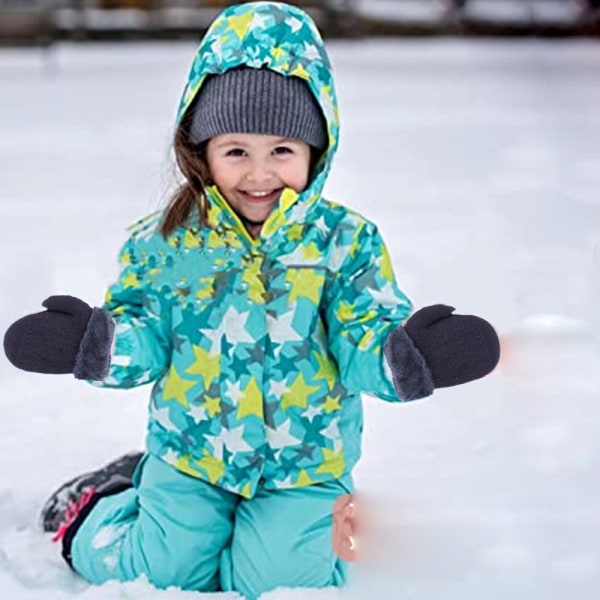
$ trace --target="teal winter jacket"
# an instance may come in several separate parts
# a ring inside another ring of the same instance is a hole
[[[338,108],[330,64],[321,38],[312,20],[301,10],[282,3],[256,2],[227,8],[211,26],[198,48],[178,110],[179,122],[208,75],[244,65],[270,68],[283,75],[304,78],[322,109],[328,126],[329,143],[306,190],[299,194],[287,188],[256,239],[252,238],[214,185],[206,189],[208,224],[199,228],[197,206],[188,221],[164,239],[159,230],[162,213],[154,213],[134,224],[120,255],[122,270],[117,281],[109,287],[103,306],[117,322],[109,374],[98,386],[128,388],[152,382],[146,450],[182,471],[247,498],[252,498],[260,481],[267,489],[301,487],[347,475],[359,459],[362,424],[361,392],[389,401],[399,401],[381,350],[388,333],[407,319],[412,307],[407,297],[399,290],[384,242],[373,224],[352,210],[323,198],[322,192],[339,140]]]

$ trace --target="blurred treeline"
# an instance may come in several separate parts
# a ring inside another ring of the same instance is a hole
[[[534,36],[555,37],[578,36],[600,37],[600,0],[296,0],[293,4],[303,7],[311,14],[326,37],[405,36]],[[228,5],[239,3],[241,0],[0,0],[0,44],[50,43],[57,40],[148,39],[199,38],[219,11]]]

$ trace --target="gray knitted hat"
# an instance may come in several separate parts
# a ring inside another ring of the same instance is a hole
[[[299,139],[321,150],[328,146],[327,128],[321,109],[306,82],[296,76],[284,76],[269,69],[237,68],[209,78],[202,87],[195,105],[190,132],[192,144],[199,144],[213,137],[226,133],[243,133],[266,134]]]

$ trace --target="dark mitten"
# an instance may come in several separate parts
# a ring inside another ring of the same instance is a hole
[[[453,315],[454,307],[438,304],[422,308],[407,320],[404,326],[397,327],[389,334],[384,346],[384,355],[391,369],[395,389],[399,396],[407,401],[431,395],[435,388],[454,386],[478,379],[490,373],[498,364],[500,356],[500,346],[499,339],[493,327],[482,318],[471,315]]]
[[[108,375],[110,364],[110,354],[115,324],[109,313],[103,309],[91,307],[75,296],[50,296],[41,304],[49,310],[24,316],[11,325],[4,336],[4,348],[6,356],[13,365],[23,370],[41,373],[57,374],[72,373],[78,379],[101,380]]]

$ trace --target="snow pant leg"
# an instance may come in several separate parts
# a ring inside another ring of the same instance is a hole
[[[235,590],[245,595],[248,600],[255,600],[260,594],[279,587],[303,587],[318,588],[330,586],[341,586],[346,583],[350,563],[341,560],[334,554],[332,545],[333,505],[338,497],[354,491],[352,479],[350,475],[340,479],[306,487],[289,489],[267,490],[260,488],[252,499],[242,499],[237,508],[231,548],[222,554],[221,585],[223,590]]]
[[[133,480],[135,487],[100,500],[85,519],[74,537],[71,549],[73,569],[91,583],[100,584],[108,580],[129,581],[145,574],[151,583],[160,588],[172,586],[196,591],[218,591],[220,587],[219,567],[222,550],[230,544],[238,496],[180,472],[164,462],[152,456],[145,456]]]

